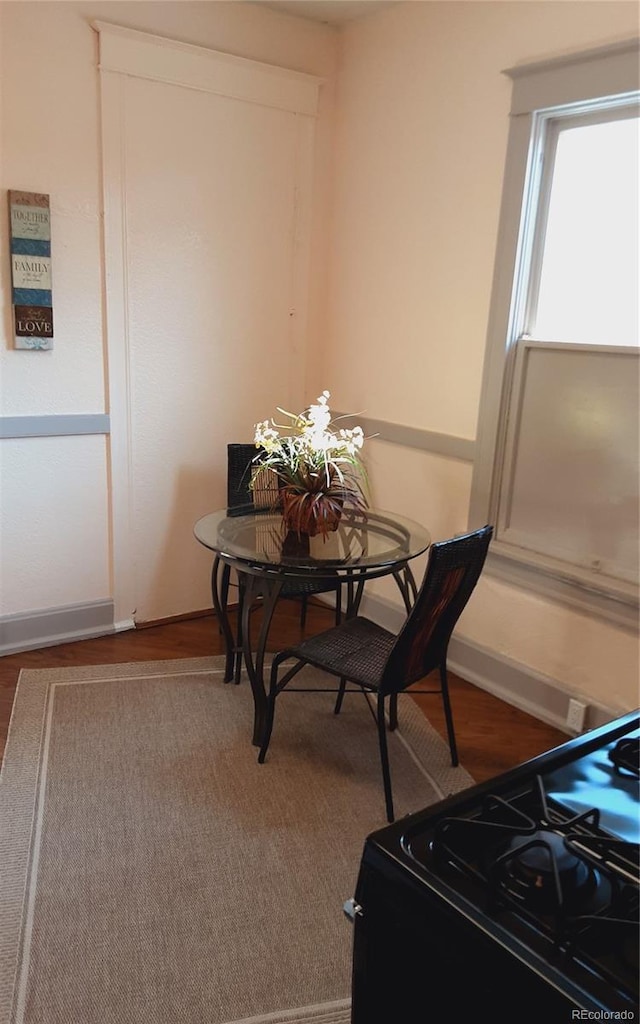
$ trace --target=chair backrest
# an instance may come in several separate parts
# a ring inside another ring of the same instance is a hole
[[[228,443],[227,448],[227,509],[228,515],[239,514],[240,509],[246,510],[248,506],[253,505],[253,498],[250,486],[252,467],[252,462],[257,454],[255,444],[247,443]]]
[[[424,578],[412,610],[399,634],[386,664],[380,686],[382,693],[400,692],[445,662],[449,640],[458,619],[468,601],[481,573],[494,529],[488,525],[479,530],[432,545]]]
[[[229,443],[227,447],[227,516],[241,515],[251,508],[255,513],[272,511],[278,503],[279,492],[277,475],[269,469],[261,469],[254,462],[260,450],[255,444],[243,443]]]

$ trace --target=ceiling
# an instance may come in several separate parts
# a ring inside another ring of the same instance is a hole
[[[340,25],[370,13],[376,10],[390,6],[399,0],[255,0],[262,5],[283,13],[291,14],[331,25]]]

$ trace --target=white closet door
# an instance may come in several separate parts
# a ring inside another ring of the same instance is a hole
[[[223,504],[226,469],[226,442],[251,440],[252,425],[276,398],[280,405],[291,392],[289,318],[293,251],[295,121],[292,114],[162,84],[134,80],[129,84],[126,110],[128,275],[132,426],[132,469],[136,571],[136,618],[143,621],[207,606],[209,598],[200,552],[192,537],[193,522],[202,512],[203,487],[209,492],[209,509]]]
[[[115,434],[120,416],[123,441],[114,444],[116,600],[120,594],[119,619],[154,620],[210,606],[209,572],[212,558],[192,537],[195,520],[226,501],[226,443],[251,440],[255,421],[300,398],[304,370],[296,338],[306,251],[306,221],[299,208],[309,203],[310,143],[313,120],[293,111],[165,81],[119,75],[106,81],[106,195],[119,197],[107,207],[107,257],[118,246],[117,220],[121,226],[122,321],[111,315],[109,350],[116,374],[111,383]],[[118,387],[128,395],[119,414]]]

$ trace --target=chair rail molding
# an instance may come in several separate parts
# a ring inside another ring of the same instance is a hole
[[[405,425],[361,415],[334,411],[333,418],[343,420],[356,419],[366,436],[380,440],[462,461],[473,462],[475,451],[475,440]]]
[[[10,416],[0,417],[0,439],[35,437],[76,436],[94,434],[100,434],[107,435],[110,431],[110,423],[108,414],[67,414]]]

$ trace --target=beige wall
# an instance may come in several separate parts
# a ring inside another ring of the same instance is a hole
[[[97,59],[97,36],[90,24],[94,18],[314,74],[329,79],[323,91],[317,181],[326,183],[327,131],[332,98],[330,84],[335,65],[336,44],[335,31],[303,20],[284,17],[251,4],[171,2],[108,2],[3,2],[2,6],[2,49],[0,67],[2,86],[2,187],[47,192],[52,196],[53,265],[56,338],[65,340],[48,355],[29,356],[11,349],[10,294],[5,275],[1,292],[3,341],[0,351],[2,415],[103,411],[104,399],[101,244],[100,227],[101,193],[101,161]],[[7,224],[4,215],[1,220],[2,239],[6,238]]]
[[[0,417],[103,413],[108,410],[102,223],[102,165],[97,34],[89,23],[97,19],[319,76],[324,79],[317,122],[315,227],[310,296],[310,311],[317,321],[319,303],[323,303],[323,245],[337,39],[335,30],[302,19],[287,17],[249,3],[188,2],[44,2],[10,2],[1,4],[0,99],[0,186],[6,207],[6,188],[45,192],[51,195],[53,263],[54,349],[50,352],[23,352],[13,349],[10,280],[4,271],[0,277]],[[0,616],[27,615],[32,611],[87,604],[113,597],[110,507],[110,469],[108,437],[90,436],[0,440]],[[253,421],[248,417],[240,437],[233,394],[217,394],[218,410],[226,401],[232,423],[222,441],[250,439]],[[200,504],[222,501],[224,480],[221,468],[200,479]],[[204,549],[202,583],[193,598],[199,608],[209,601]],[[0,251],[7,253],[7,216],[0,216]],[[185,339],[167,336],[153,339],[160,345],[185,345]],[[259,366],[265,352],[244,353],[245,361]],[[159,607],[166,607],[165,615],[190,609],[163,604],[164,596],[158,593]],[[184,183],[175,179],[165,198],[168,204]],[[275,397],[270,395],[268,408],[254,410],[255,418],[267,414]],[[303,379],[299,379],[299,402],[303,402]]]
[[[325,346],[317,355],[314,381],[331,389],[336,408],[364,411],[371,417],[470,439],[475,436],[508,128],[510,81],[500,71],[514,65],[625,39],[638,34],[638,9],[635,3],[418,2],[401,4],[349,25],[341,37],[330,287]],[[638,638],[484,576],[461,623],[460,635],[514,660],[611,709],[635,707],[638,699]],[[471,475],[470,466],[372,441],[369,452],[374,499],[428,522],[436,540],[466,529]]]

